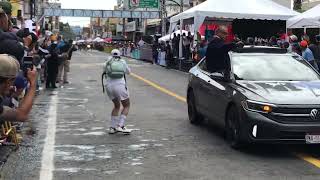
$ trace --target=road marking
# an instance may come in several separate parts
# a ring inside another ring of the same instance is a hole
[[[157,89],[164,93],[177,99],[180,101],[184,102],[185,103],[187,102],[185,97],[179,95],[165,88],[164,88],[157,84],[142,77],[134,73],[131,73],[131,76],[135,77],[135,78],[140,80]]]
[[[40,180],[52,180],[53,176],[54,166],[54,151],[55,139],[56,131],[57,111],[57,107],[58,99],[57,95],[53,95],[50,102],[50,105],[48,117],[47,127],[44,147],[42,153],[42,158],[40,174]]]
[[[137,79],[138,79],[150,85],[164,93],[176,98],[177,99],[181,101],[186,103],[186,98],[183,97],[165,88],[164,88],[157,84],[142,77],[134,73],[131,73],[131,75]],[[300,153],[295,153],[295,157],[296,156],[305,161],[319,168],[320,168],[320,160],[309,155],[304,154]]]
[[[303,160],[308,162],[313,165],[319,168],[320,168],[320,160],[316,158],[306,154],[300,153],[296,153],[295,155],[301,159],[303,159]]]

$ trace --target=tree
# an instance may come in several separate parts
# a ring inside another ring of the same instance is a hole
[[[60,34],[66,39],[75,39],[76,36],[72,30],[69,24],[67,23],[63,24],[65,23],[59,22],[59,32],[60,30],[59,34]]]
[[[299,11],[303,10],[302,9],[302,0],[294,0],[294,10]]]

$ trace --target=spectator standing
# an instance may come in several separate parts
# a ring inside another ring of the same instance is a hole
[[[318,36],[315,36],[315,44],[310,45],[309,49],[311,50],[314,56],[316,62],[319,68],[320,66],[320,35],[316,35]]]
[[[172,43],[173,49],[173,56],[176,56],[177,58],[178,54],[178,48],[179,44],[178,43],[178,38],[175,32],[173,35]]]
[[[0,7],[0,54],[8,54],[14,56],[21,64],[21,61],[24,55],[24,48],[22,44],[22,40],[15,34],[13,33],[7,32],[9,28],[8,20],[9,20],[7,15]]]
[[[59,58],[57,46],[57,42],[53,42],[49,47],[49,54],[47,60],[47,75],[46,84],[46,88],[57,88],[56,83],[57,76],[58,74],[59,62],[58,58]]]
[[[314,56],[312,52],[308,47],[308,42],[304,40],[305,41],[301,41],[300,44],[302,51],[302,57],[310,63],[315,69],[319,70],[317,63],[316,64]]]
[[[203,59],[206,55],[207,49],[208,47],[206,41],[204,41],[200,44],[199,53],[199,60]]]
[[[309,46],[310,42],[310,37],[306,34],[304,34],[301,38],[302,41],[306,41],[308,44]]]
[[[173,54],[171,48],[170,43],[168,40],[166,43],[165,52],[166,68],[170,68],[172,66],[173,58]]]
[[[58,81],[61,83],[65,84],[69,84],[68,77],[68,72],[70,72],[70,61],[72,57],[73,51],[77,50],[76,49],[73,44],[73,41],[71,40],[69,40],[69,42],[64,44],[64,45],[59,48],[62,53],[61,59],[62,57],[61,63],[59,66]],[[62,76],[63,73],[63,78]]]
[[[158,42],[154,42],[152,46],[152,51],[154,62],[157,64],[159,64],[158,59],[158,45],[159,47]]]
[[[191,33],[192,32],[188,32],[187,40],[186,51],[187,59],[189,59],[191,55],[191,45],[193,41],[193,37]]]
[[[187,59],[189,59],[190,49],[190,42],[191,44],[189,37],[185,35],[187,34],[183,33],[183,56]]]

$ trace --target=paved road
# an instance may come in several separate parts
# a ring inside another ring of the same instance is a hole
[[[128,120],[128,127],[135,130],[130,136],[118,135],[108,135],[107,131],[112,104],[102,93],[100,78],[103,62],[107,55],[93,50],[92,52],[76,52],[72,61],[71,84],[55,91],[45,91],[38,97],[31,117],[32,127],[36,130],[36,134],[32,136],[26,136],[21,148],[16,152],[12,153],[7,162],[2,168],[0,179],[19,179],[64,180],[73,179],[77,180],[100,179],[144,179],[151,180],[155,179],[186,180],[205,179],[248,180],[271,180],[320,179],[320,169],[315,165],[320,164],[316,158],[320,156],[319,146],[289,146],[261,145],[249,148],[240,152],[229,148],[223,138],[222,132],[211,125],[194,126],[189,124],[187,116],[187,106],[180,97],[185,97],[188,78],[187,74],[138,61],[127,59],[134,73],[145,79],[129,76],[128,81],[132,102],[132,108]],[[300,158],[294,153],[304,153]],[[149,83],[145,80],[152,81],[157,87]],[[303,158],[314,163],[312,164],[302,159]],[[307,159],[310,155],[316,157]]]

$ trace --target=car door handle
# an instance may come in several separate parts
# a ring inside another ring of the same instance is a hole
[[[212,81],[208,80],[207,82],[210,83]]]
[[[199,74],[196,74],[196,77],[199,77]]]

